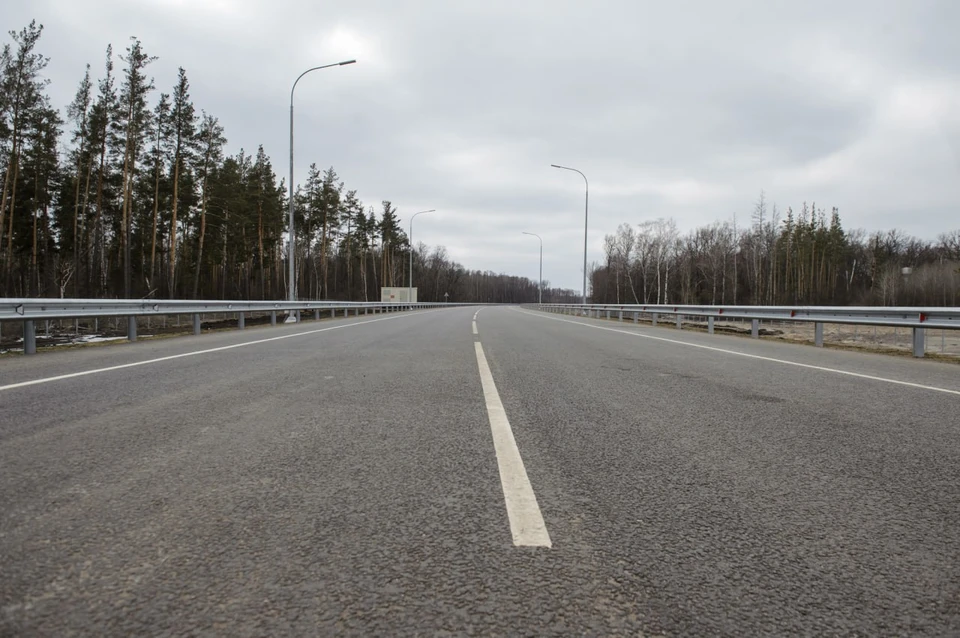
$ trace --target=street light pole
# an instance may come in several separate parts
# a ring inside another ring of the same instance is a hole
[[[587,288],[587,238],[588,216],[589,188],[587,177],[580,171],[574,168],[551,164],[551,167],[577,172],[582,176],[585,182],[586,191],[585,204],[585,219],[584,242],[583,277],[583,285],[582,302],[585,306],[587,298],[586,292]]]
[[[296,301],[296,289],[294,255],[295,240],[294,225],[294,92],[297,84],[304,75],[313,71],[338,66],[353,64],[357,61],[352,59],[344,61],[310,68],[299,75],[293,84],[290,95],[290,138],[289,142],[290,152],[289,212],[289,231],[288,252],[289,268],[288,301]]]
[[[539,289],[538,300],[538,305],[542,305],[542,242],[542,238],[538,234],[522,231],[522,234],[529,235],[537,237],[540,242],[539,282],[538,291]]]
[[[410,221],[409,242],[410,240],[409,270],[408,303],[412,303],[412,295],[413,273],[412,269],[413,257],[413,237],[412,233],[413,221],[416,216],[427,213],[435,212],[435,208],[430,210],[420,211],[411,216]]]

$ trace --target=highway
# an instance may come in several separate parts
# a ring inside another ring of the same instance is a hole
[[[864,635],[960,635],[960,369],[957,365],[547,314],[514,307],[465,307],[303,323],[0,359],[0,636],[222,635],[226,636],[387,635]]]

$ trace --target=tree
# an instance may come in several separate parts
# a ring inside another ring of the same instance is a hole
[[[98,81],[98,97],[91,110],[90,122],[91,138],[91,152],[97,155],[97,176],[95,198],[95,212],[93,222],[93,232],[90,239],[88,271],[88,287],[95,290],[95,296],[105,292],[107,281],[106,248],[106,236],[104,222],[104,209],[106,202],[113,198],[108,196],[107,189],[111,186],[109,178],[108,150],[111,140],[109,133],[112,127],[117,111],[116,106],[117,98],[113,68],[112,46],[108,45],[106,51],[104,77]],[[89,170],[92,172],[92,162]]]
[[[40,295],[45,288],[46,278],[41,271],[41,258],[45,256],[44,273],[52,273],[52,261],[56,248],[51,231],[50,208],[59,173],[57,146],[62,121],[57,111],[51,107],[44,95],[39,109],[31,113],[30,130],[23,156],[25,176],[30,178],[25,184],[25,202],[29,202],[32,222],[30,236],[30,264],[27,281],[24,289],[28,295]]]
[[[167,152],[171,136],[171,107],[169,94],[161,93],[157,104],[154,110],[153,125],[153,141],[152,158],[154,169],[153,208],[150,247],[150,260],[148,284],[150,288],[149,294],[153,294],[158,288],[156,280],[156,250],[158,242],[158,232],[161,227],[160,220],[161,201],[165,199],[166,191],[160,187],[167,185],[163,183],[163,176],[166,168]]]
[[[197,119],[194,107],[190,99],[189,85],[184,68],[180,67],[178,73],[178,79],[173,92],[172,105],[173,167],[172,186],[173,190],[171,215],[169,273],[169,289],[171,298],[175,295],[178,233],[178,209],[181,203],[180,188],[182,174],[189,170],[189,164],[193,158],[196,146],[196,127]]]
[[[13,31],[8,32],[16,46],[16,53],[11,53],[8,46],[3,53],[3,74],[0,80],[0,94],[4,94],[2,117],[9,141],[5,144],[9,145],[0,200],[0,248],[3,244],[4,224],[6,220],[6,241],[5,264],[8,282],[11,275],[14,236],[13,232],[21,164],[24,143],[31,131],[28,125],[43,121],[39,112],[44,108],[43,92],[48,82],[39,76],[48,64],[48,58],[34,51],[44,28],[34,20],[18,33]]]
[[[395,208],[390,201],[384,200],[382,204],[382,211],[378,226],[380,234],[381,270],[380,283],[381,287],[392,287],[396,285],[396,276],[393,255],[396,246],[402,245],[405,235],[400,227]]]
[[[199,135],[200,155],[198,167],[201,187],[200,206],[200,225],[193,292],[194,298],[198,298],[200,285],[200,277],[206,227],[207,212],[210,190],[210,178],[216,166],[222,161],[223,153],[223,148],[226,143],[222,128],[217,119],[203,112]],[[257,157],[263,152],[261,147]]]
[[[120,92],[119,109],[116,123],[118,139],[124,148],[122,182],[122,216],[120,229],[123,258],[123,284],[124,296],[128,298],[132,295],[132,273],[131,250],[132,223],[134,200],[134,183],[137,175],[139,158],[150,121],[150,112],[147,107],[147,96],[154,88],[152,79],[148,79],[145,73],[146,67],[157,58],[148,56],[137,38],[131,38],[131,43],[127,49],[127,55],[120,58],[127,64]]]
[[[324,172],[319,212],[321,217],[321,268],[323,275],[323,298],[329,298],[329,261],[328,257],[329,245],[335,239],[340,227],[340,216],[341,194],[344,186],[338,179],[336,172],[331,166]]]
[[[82,236],[82,220],[85,215],[86,193],[90,182],[84,177],[89,175],[89,168],[91,164],[89,123],[93,98],[93,87],[89,65],[87,63],[84,76],[71,103],[67,109],[68,118],[74,123],[72,141],[75,146],[74,159],[73,190],[72,195],[73,205],[72,231],[68,239],[72,248],[72,258],[74,275],[74,295],[79,295]],[[84,184],[84,198],[81,198],[81,184]]]
[[[960,229],[940,234],[938,238],[940,251],[945,259],[953,261],[960,262]]]

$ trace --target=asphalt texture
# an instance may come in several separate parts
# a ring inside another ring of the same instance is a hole
[[[553,315],[506,307],[480,308],[477,336],[470,331],[475,307],[400,313],[56,352],[0,360],[0,636],[220,635],[224,636],[399,635],[950,636],[960,634],[960,386],[960,366]],[[481,341],[553,547],[515,547],[512,540],[473,343]],[[11,384],[174,356],[188,356],[8,389]]]

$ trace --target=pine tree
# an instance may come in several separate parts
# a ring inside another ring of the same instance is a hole
[[[329,167],[323,176],[322,197],[320,214],[322,218],[321,250],[321,267],[323,275],[323,299],[329,298],[329,245],[338,233],[340,226],[339,210],[341,202],[342,182],[338,182],[338,177],[333,167]]]
[[[171,134],[171,113],[170,96],[166,93],[161,93],[154,111],[152,132],[153,146],[151,153],[153,165],[154,183],[152,200],[153,204],[150,249],[150,260],[148,284],[150,288],[149,294],[153,294],[158,288],[156,280],[156,250],[158,242],[163,243],[162,237],[158,237],[158,230],[162,233],[160,221],[161,202],[167,193],[162,188],[167,159],[167,149],[169,145]]]
[[[0,252],[3,245],[5,221],[6,225],[6,247],[4,264],[8,283],[12,274],[14,232],[14,219],[18,205],[17,192],[21,177],[21,162],[25,140],[30,133],[29,124],[39,122],[38,110],[42,108],[42,97],[47,81],[40,77],[49,59],[34,51],[44,28],[34,20],[18,33],[14,31],[8,32],[16,46],[15,54],[5,49],[3,75],[0,79],[0,93],[5,95],[1,120],[5,120],[5,126],[9,131],[9,151],[0,199]]]
[[[178,229],[178,209],[181,203],[180,185],[182,175],[189,170],[196,148],[196,129],[197,119],[194,107],[190,99],[189,85],[184,68],[179,67],[177,83],[173,92],[172,118],[173,138],[173,174],[172,178],[173,194],[170,237],[169,290],[171,298],[176,294],[176,276]]]
[[[73,152],[74,158],[73,190],[72,194],[73,206],[72,231],[68,238],[72,252],[72,262],[74,282],[74,295],[79,297],[79,288],[81,277],[81,247],[83,243],[82,234],[82,220],[86,213],[84,202],[81,196],[81,187],[89,182],[83,178],[89,174],[91,159],[89,149],[90,133],[89,126],[90,114],[93,98],[93,87],[90,71],[91,66],[87,63],[84,76],[71,103],[67,109],[67,115],[74,124],[72,139],[75,148]]]
[[[105,216],[104,212],[105,202],[110,198],[106,192],[110,185],[108,158],[108,150],[111,141],[109,133],[113,126],[117,111],[116,105],[117,99],[115,84],[112,46],[108,45],[106,51],[104,76],[98,83],[98,97],[91,111],[90,125],[91,133],[91,150],[97,154],[97,173],[93,230],[90,240],[88,271],[88,287],[96,290],[96,296],[105,293],[107,280]]]
[[[210,192],[210,178],[216,167],[223,160],[223,148],[226,143],[226,139],[223,134],[223,128],[219,123],[217,119],[203,112],[199,134],[200,152],[198,167],[201,194],[200,199],[200,216],[198,245],[193,292],[194,298],[198,298],[200,286],[200,277],[206,229],[207,215],[207,208]]]
[[[152,79],[148,79],[145,73],[146,67],[157,58],[146,55],[138,38],[131,38],[132,42],[128,47],[126,56],[121,56],[121,60],[127,63],[121,88],[117,126],[118,136],[124,148],[122,182],[122,213],[120,230],[122,251],[124,296],[129,299],[132,294],[132,279],[131,246],[134,197],[134,185],[137,174],[141,150],[144,145],[145,135],[149,128],[151,114],[147,107],[147,96],[154,87]]]
[[[357,199],[357,194],[355,189],[347,192],[342,201],[341,210],[341,215],[347,222],[347,235],[343,244],[346,269],[345,291],[348,299],[353,299],[354,290],[352,278],[354,266],[354,256],[361,252],[361,247],[367,240],[366,236],[365,219],[362,202]]]
[[[256,212],[257,245],[255,253],[259,274],[259,296],[266,300],[268,293],[266,289],[267,279],[265,264],[268,255],[276,254],[285,221],[284,208],[285,204],[284,199],[285,188],[278,183],[269,158],[261,145],[258,149],[252,172],[252,195]]]
[[[297,231],[297,243],[304,256],[298,260],[302,274],[296,278],[302,288],[306,283],[307,297],[316,299],[321,294],[326,295],[326,289],[318,290],[321,279],[318,270],[317,261],[313,253],[317,229],[323,227],[324,211],[324,181],[316,163],[311,163],[302,190],[298,188],[295,203],[295,227]]]
[[[51,230],[50,209],[59,176],[59,162],[57,146],[62,121],[57,110],[51,107],[44,95],[40,107],[31,114],[33,119],[29,122],[30,133],[24,155],[24,174],[31,178],[27,184],[32,218],[30,262],[26,291],[29,296],[41,296],[48,285],[53,283],[52,262],[56,249]],[[41,257],[44,262],[41,271]]]
[[[381,242],[381,268],[380,287],[391,287],[395,285],[394,261],[393,256],[394,246],[402,244],[401,238],[403,233],[399,225],[399,221],[396,215],[396,208],[392,206],[391,201],[383,200],[382,205],[382,211],[378,226]]]

